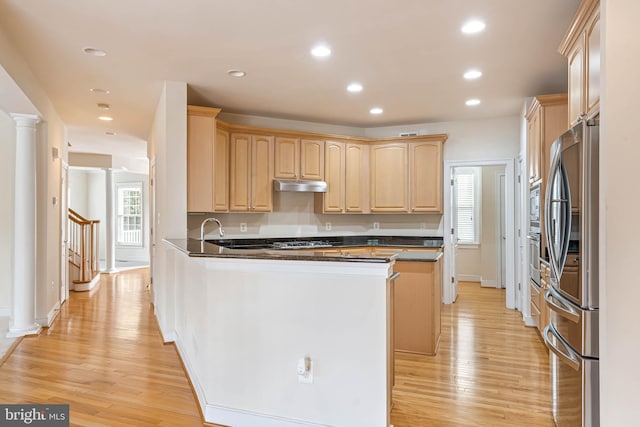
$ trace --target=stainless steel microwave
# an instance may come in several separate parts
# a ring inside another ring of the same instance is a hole
[[[540,234],[541,230],[541,198],[540,189],[541,181],[539,180],[531,184],[530,188],[529,203],[529,223],[530,233],[536,233]]]

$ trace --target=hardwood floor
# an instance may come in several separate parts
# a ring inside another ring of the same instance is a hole
[[[457,303],[442,306],[442,338],[437,356],[425,356],[396,352],[396,376],[393,398],[392,422],[395,427],[476,426],[535,426],[554,427],[551,411],[548,353],[535,328],[524,327],[520,312],[505,309],[505,290],[482,288],[476,282],[460,282]]]
[[[174,346],[163,344],[153,315],[148,288],[148,269],[138,269],[103,277],[101,285],[93,293],[72,293],[51,328],[36,337],[25,337],[0,368],[0,403],[70,403],[72,426],[203,426],[197,404]],[[505,291],[481,287],[476,283],[461,283],[457,303],[443,306],[442,320],[443,330],[438,355],[429,357],[396,352],[396,384],[393,394],[392,422],[395,427],[468,426],[537,426],[552,427],[547,352],[535,329],[524,327],[519,312],[504,309]]]
[[[146,287],[148,280],[148,269],[139,269],[113,275],[103,275],[101,285],[91,293],[73,293],[50,328],[37,337],[25,337],[0,368],[0,403],[70,403],[71,426],[202,426],[201,416],[189,383],[174,346],[163,344],[152,310],[149,292]]]

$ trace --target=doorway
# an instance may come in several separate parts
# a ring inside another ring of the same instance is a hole
[[[469,162],[445,162],[445,179],[450,185],[445,186],[445,200],[449,201],[449,208],[444,217],[444,228],[448,235],[445,239],[444,288],[444,303],[453,303],[457,295],[457,280],[479,281],[484,287],[506,287],[506,308],[516,308],[514,277],[515,265],[514,216],[514,165],[512,159]],[[455,184],[460,184],[456,176],[460,174],[462,184],[468,186],[471,181],[470,174],[475,176],[475,201],[473,208],[477,210],[469,217],[470,209],[466,204]]]

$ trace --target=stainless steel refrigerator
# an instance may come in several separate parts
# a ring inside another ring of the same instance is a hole
[[[599,204],[598,177],[599,127],[597,121],[581,122],[558,138],[552,146],[550,171],[545,198],[545,227],[551,271],[551,287],[544,297],[552,315],[544,332],[545,343],[550,350],[553,416],[557,427],[599,427],[599,339],[598,242],[598,214]]]

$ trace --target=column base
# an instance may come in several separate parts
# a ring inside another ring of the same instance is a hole
[[[42,329],[41,325],[35,324],[28,328],[21,329],[17,329],[10,327],[8,332],[6,335],[7,338],[15,338],[32,335],[38,335]]]

